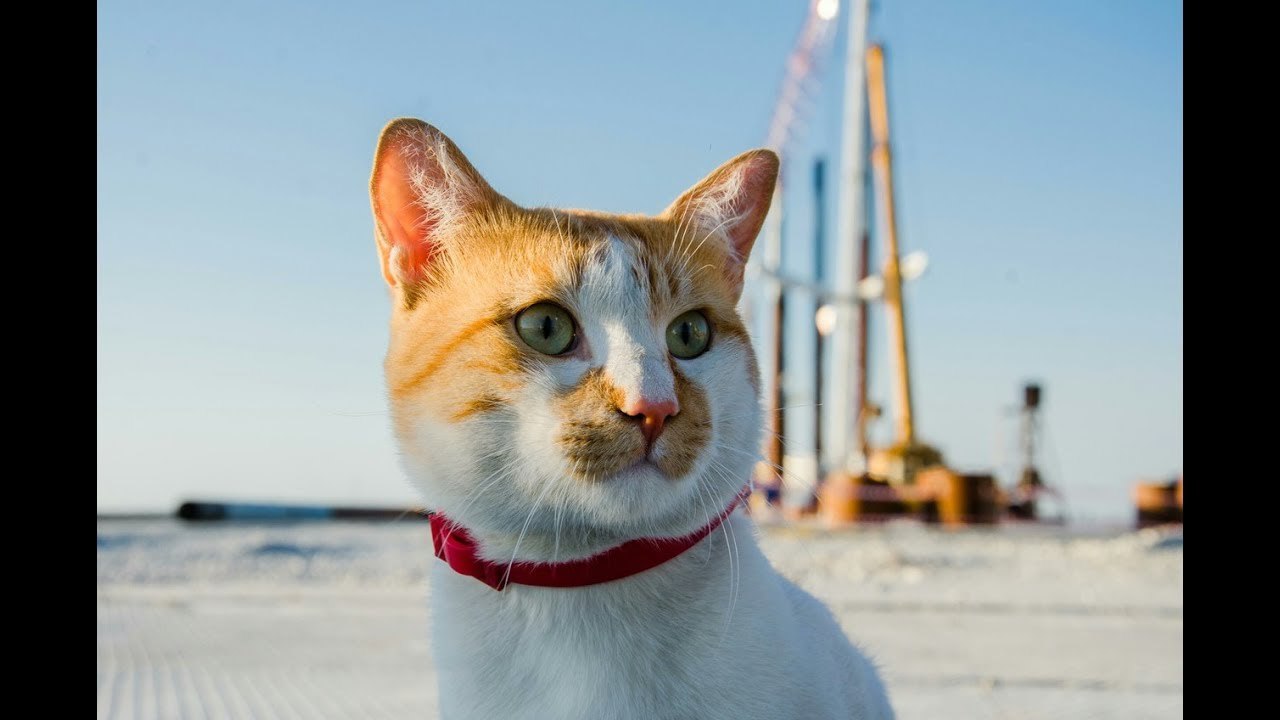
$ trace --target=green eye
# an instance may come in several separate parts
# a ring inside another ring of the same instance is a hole
[[[574,322],[571,315],[565,310],[557,305],[545,302],[536,304],[522,311],[516,318],[516,329],[522,340],[532,348],[542,353],[554,356],[563,354],[573,347],[576,335]]]
[[[684,313],[675,319],[668,327],[666,333],[666,338],[669,350],[675,357],[683,359],[689,359],[699,356],[708,349],[710,338],[710,325],[704,314],[696,310]]]

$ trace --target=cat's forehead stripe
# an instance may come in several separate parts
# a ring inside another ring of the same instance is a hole
[[[634,264],[629,271],[636,275],[637,283],[654,304],[688,295],[697,277],[699,284],[719,284],[719,273],[705,273],[700,270],[721,265],[719,245],[707,236],[674,219],[599,214],[582,211],[574,211],[575,229],[582,233],[582,238],[594,243],[594,252],[605,252],[613,239],[624,243]]]
[[[694,277],[711,278],[714,274],[699,272],[708,266],[709,255],[689,239],[682,246],[675,238],[676,232],[674,228],[619,225],[603,228],[604,235],[595,242],[592,252],[584,254],[583,274],[588,272],[587,267],[594,265],[599,273],[608,277],[612,283],[629,282],[628,294],[638,299],[646,298],[652,311],[669,310],[668,305],[691,296]]]

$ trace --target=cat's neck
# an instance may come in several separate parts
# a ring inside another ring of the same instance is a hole
[[[475,577],[456,570],[440,559],[433,559],[433,571],[451,590],[446,592],[460,591],[473,601],[492,599],[504,607],[522,597],[534,601],[549,597],[565,599],[571,597],[590,603],[614,597],[621,593],[627,597],[637,592],[655,599],[675,593],[682,597],[691,598],[710,588],[723,589],[739,582],[744,555],[753,557],[759,554],[751,521],[736,507],[717,528],[668,561],[646,570],[612,581],[567,588],[568,594],[546,595],[540,592],[549,588],[523,585],[514,581],[500,590]],[[518,554],[524,556],[523,544],[529,542],[526,537]],[[494,564],[505,566],[506,560]]]
[[[625,531],[552,519],[550,523],[534,523],[531,519],[514,531],[458,523],[452,518],[448,519],[463,529],[475,545],[477,557],[495,563],[558,563],[580,560],[603,554],[636,540],[667,540],[681,538],[709,530],[714,530],[732,514],[739,514],[745,505],[745,487],[742,493],[726,502],[722,513],[712,513],[701,507],[685,509],[662,522]]]
[[[683,554],[716,530],[749,495],[749,488],[745,487],[727,508],[692,533],[662,538],[644,537],[632,539],[585,558],[530,563],[516,561],[519,549],[513,550],[511,561],[500,558],[496,561],[481,556],[475,540],[467,529],[442,514],[435,514],[431,519],[432,540],[436,557],[444,561],[458,573],[476,578],[498,590],[504,589],[509,583],[547,587],[582,587],[622,579],[655,568]]]

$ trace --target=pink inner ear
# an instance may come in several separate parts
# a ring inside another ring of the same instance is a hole
[[[387,149],[380,169],[376,190],[376,200],[379,218],[388,241],[391,245],[383,259],[383,271],[386,281],[393,286],[399,282],[410,283],[420,280],[436,249],[436,244],[431,240],[436,224],[430,220],[413,188],[409,167],[404,158],[402,148],[392,146]]]
[[[761,154],[746,159],[742,170],[742,186],[737,194],[734,211],[742,217],[728,232],[738,261],[744,264],[760,231],[765,217],[769,210],[779,167],[774,156]]]

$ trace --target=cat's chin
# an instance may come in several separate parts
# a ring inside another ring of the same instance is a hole
[[[730,501],[737,488],[730,492],[725,491],[720,482],[691,473],[674,478],[651,458],[642,458],[623,469],[586,487],[580,497],[596,531],[616,531],[630,536],[653,535],[679,535],[691,531],[704,522],[711,507]]]
[[[624,482],[639,479],[656,479],[666,481],[672,481],[678,479],[670,477],[658,464],[648,457],[641,457],[630,465],[615,473],[605,482]]]
[[[689,480],[691,475],[674,476],[657,461],[648,457],[642,457],[625,467],[596,481],[596,485],[610,495],[630,503],[638,502],[656,508],[668,508],[686,501],[683,497],[682,488],[687,489],[688,484],[684,481]]]

